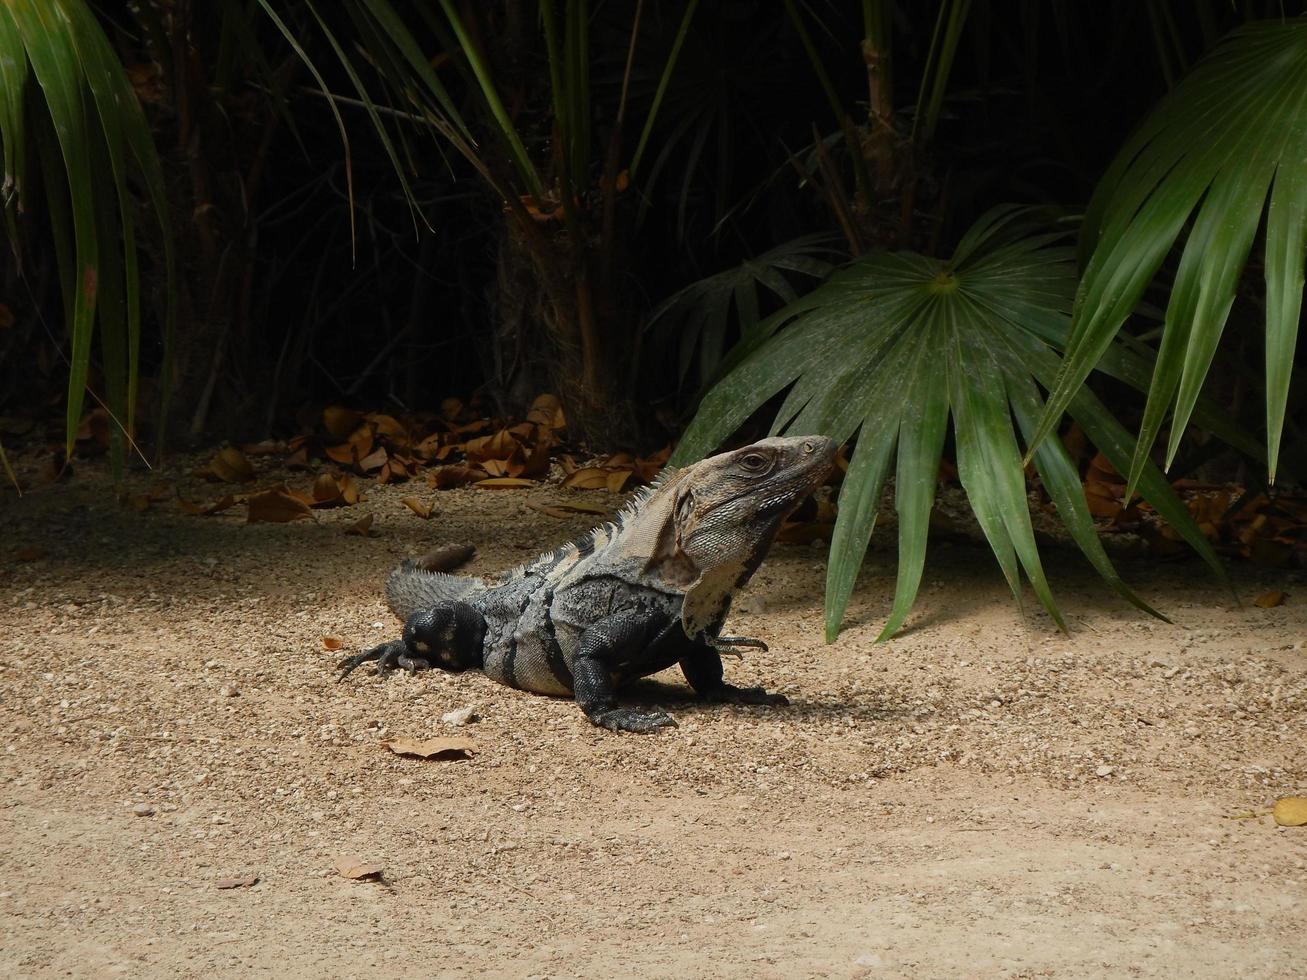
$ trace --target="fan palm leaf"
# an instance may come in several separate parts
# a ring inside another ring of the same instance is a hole
[[[1051,385],[1061,366],[1057,349],[1068,334],[1076,280],[1074,256],[1061,233],[1036,233],[1032,211],[1004,206],[987,213],[963,238],[950,259],[935,259],[912,253],[869,253],[835,274],[825,283],[760,324],[731,359],[732,368],[705,397],[671,463],[678,465],[709,452],[770,398],[787,391],[773,424],[773,432],[820,432],[840,441],[858,437],[840,495],[827,578],[826,629],[828,640],[837,634],[868,544],[891,463],[895,466],[895,505],[899,519],[899,565],[894,603],[880,639],[891,637],[907,617],[919,588],[927,545],[927,527],[950,416],[953,424],[959,477],[977,519],[1017,600],[1023,573],[1052,619],[1064,626],[1041,563],[1030,515],[1021,446],[1033,436],[1045,407],[1039,388]],[[1049,438],[1034,450],[1033,464],[1071,538],[1113,589],[1140,609],[1158,615],[1120,580],[1096,533],[1076,467],[1060,441]],[[1134,456],[1135,442],[1089,389],[1081,385],[1068,402],[1068,411],[1113,465],[1125,468]],[[1218,571],[1220,562],[1160,472],[1147,464],[1138,484],[1145,499]]]

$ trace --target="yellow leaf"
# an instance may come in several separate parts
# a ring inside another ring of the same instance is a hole
[[[502,477],[479,480],[473,485],[478,488],[528,488],[536,485],[536,481],[520,478]]]
[[[1254,605],[1261,608],[1271,608],[1281,605],[1286,597],[1286,593],[1282,591],[1274,590],[1263,593],[1253,600]]]
[[[1281,826],[1294,827],[1307,825],[1307,798],[1301,797],[1285,797],[1276,801],[1272,810],[1272,814],[1276,823]]]

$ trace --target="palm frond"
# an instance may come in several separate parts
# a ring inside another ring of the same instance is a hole
[[[81,414],[97,329],[105,372],[107,407],[120,424],[115,457],[121,463],[123,438],[130,439],[134,425],[141,332],[141,304],[133,197],[128,181],[140,181],[164,230],[162,235],[169,295],[164,335],[166,369],[172,322],[173,242],[167,227],[167,206],[161,169],[146,120],[130,83],[97,20],[83,0],[11,0],[0,7],[0,141],[4,149],[4,202],[13,249],[20,249],[14,210],[23,208],[34,185],[31,148],[35,146],[64,285],[67,327],[71,342],[66,420],[66,448],[71,452]]]
[[[1250,24],[1230,34],[1171,91],[1119,153],[1094,194],[1083,229],[1082,254],[1088,260],[1077,298],[1067,355],[1035,435],[1036,443],[1051,431],[1187,226],[1188,230],[1171,295],[1138,443],[1128,470],[1131,488],[1139,481],[1168,409],[1174,406],[1166,458],[1169,467],[1196,406],[1263,215],[1265,222],[1267,460],[1271,480],[1275,475],[1302,306],[1307,233],[1307,17]]]
[[[835,267],[830,260],[838,254],[828,235],[810,235],[787,242],[737,266],[690,284],[671,296],[653,312],[645,329],[658,332],[679,334],[678,376],[683,383],[698,357],[698,385],[708,385],[721,365],[730,331],[732,309],[739,337],[747,340],[761,319],[760,312],[767,301],[764,291],[785,305],[799,298],[791,277],[799,276],[814,280],[824,280]]]
[[[874,526],[882,488],[896,458],[895,504],[899,517],[899,567],[894,604],[880,638],[888,638],[902,625],[917,595],[927,546],[927,528],[949,416],[953,422],[959,477],[978,521],[1017,600],[1023,573],[1050,617],[1063,625],[1038,554],[1027,497],[1021,443],[1032,435],[1045,406],[1038,387],[1050,385],[1060,369],[1056,347],[1067,338],[1076,279],[1074,258],[1061,233],[1039,233],[1029,210],[1004,206],[987,213],[964,237],[949,260],[910,253],[869,253],[756,327],[730,372],[709,392],[671,462],[680,465],[711,450],[768,400],[789,389],[772,427],[775,432],[820,432],[840,441],[858,438],[840,496],[827,580],[826,625],[828,640],[837,634]],[[1035,450],[1033,464],[1071,538],[1113,589],[1136,607],[1159,616],[1121,581],[1097,536],[1074,463],[1059,440],[1049,438]],[[1135,444],[1103,405],[1083,385],[1069,401],[1068,412],[1114,465],[1127,466]],[[1219,560],[1159,471],[1147,465],[1139,479],[1143,497],[1221,574]]]

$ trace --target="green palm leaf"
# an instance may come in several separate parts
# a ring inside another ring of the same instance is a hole
[[[760,321],[760,310],[769,297],[787,304],[798,299],[793,277],[800,276],[812,281],[826,278],[834,268],[830,260],[838,253],[828,235],[810,235],[787,242],[739,265],[690,284],[672,295],[652,313],[645,329],[660,333],[679,334],[679,378],[684,381],[698,353],[699,385],[705,385],[713,378],[723,361],[733,308],[740,336],[747,338]]]
[[[842,441],[857,434],[857,442],[841,492],[827,580],[826,629],[829,640],[837,634],[872,532],[884,482],[896,457],[895,505],[899,515],[899,566],[894,603],[881,640],[900,628],[916,597],[924,565],[928,523],[949,416],[953,421],[959,477],[979,523],[1017,600],[1023,574],[1042,605],[1059,625],[1063,625],[1042,567],[1031,521],[1018,431],[1028,441],[1045,409],[1039,388],[1050,385],[1061,367],[1056,348],[1067,339],[1076,280],[1073,255],[1060,234],[1036,234],[1031,211],[1006,206],[987,213],[964,237],[950,260],[934,259],[911,253],[865,255],[757,327],[730,361],[733,367],[707,395],[671,463],[680,465],[709,452],[763,404],[788,389],[773,431],[820,432]],[[1049,438],[1035,450],[1033,463],[1071,538],[1115,591],[1138,608],[1159,616],[1120,580],[1096,534],[1076,468],[1059,440]],[[1082,387],[1067,404],[1070,413],[1113,464],[1124,466],[1134,454],[1134,443],[1091,392]],[[1219,561],[1159,471],[1146,464],[1139,481],[1142,495],[1221,574]]]
[[[1119,154],[1099,185],[1086,217],[1081,249],[1089,258],[1077,298],[1068,353],[1034,439],[1047,435],[1104,352],[1186,226],[1190,228],[1176,274],[1140,434],[1128,472],[1132,488],[1139,481],[1168,409],[1175,405],[1166,457],[1169,466],[1197,403],[1259,225],[1265,211],[1266,351],[1266,415],[1269,476],[1274,480],[1302,305],[1307,228],[1307,18],[1251,24],[1225,38],[1159,105]]]
[[[129,180],[139,180],[164,228],[162,236],[169,296],[164,335],[166,367],[172,326],[173,243],[167,228],[167,205],[161,169],[146,120],[127,77],[94,15],[82,0],[9,0],[0,7],[0,139],[4,152],[4,197],[8,231],[17,252],[19,239],[11,209],[22,208],[35,184],[30,166],[34,147],[63,281],[71,344],[66,436],[70,453],[82,409],[97,327],[105,372],[108,408],[130,437],[136,405],[141,322],[134,207]]]

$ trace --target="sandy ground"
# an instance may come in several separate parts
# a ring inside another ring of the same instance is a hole
[[[642,738],[593,729],[573,704],[503,689],[480,675],[427,674],[382,681],[363,669],[338,687],[322,637],[335,634],[354,650],[395,633],[380,597],[384,575],[399,558],[451,540],[477,544],[473,572],[495,572],[587,527],[585,515],[561,522],[524,506],[567,498],[561,489],[445,491],[425,523],[399,503],[414,487],[370,488],[367,503],[291,525],[244,525],[242,516],[189,517],[162,503],[140,514],[115,502],[104,473],[84,466],[73,482],[0,501],[0,832],[0,966],[8,976],[216,976],[251,968],[279,976],[832,977],[1041,976],[1302,977],[1307,956],[1307,829],[1277,829],[1269,818],[1231,819],[1282,795],[1307,793],[1307,585],[1304,574],[1234,567],[1239,606],[1196,565],[1126,566],[1126,576],[1177,623],[1153,622],[1113,599],[1074,557],[1049,556],[1073,633],[1061,636],[1029,605],[1024,619],[983,547],[937,546],[910,630],[889,645],[872,645],[891,598],[894,560],[882,541],[867,563],[845,633],[834,647],[820,638],[824,549],[779,545],[745,596],[731,625],[772,645],[728,666],[728,679],[785,691],[789,709],[697,705],[674,671],[638,687],[631,698],[672,711],[681,727]],[[470,735],[480,751],[460,762],[397,758],[378,744],[388,736]],[[332,867],[342,853],[384,865],[381,882],[345,880]],[[1271,587],[1291,593],[1284,606],[1257,609],[1247,600]],[[455,730],[440,715],[472,704],[481,720]],[[376,515],[370,538],[342,533],[364,512]],[[249,875],[255,886],[220,891],[218,879]]]

